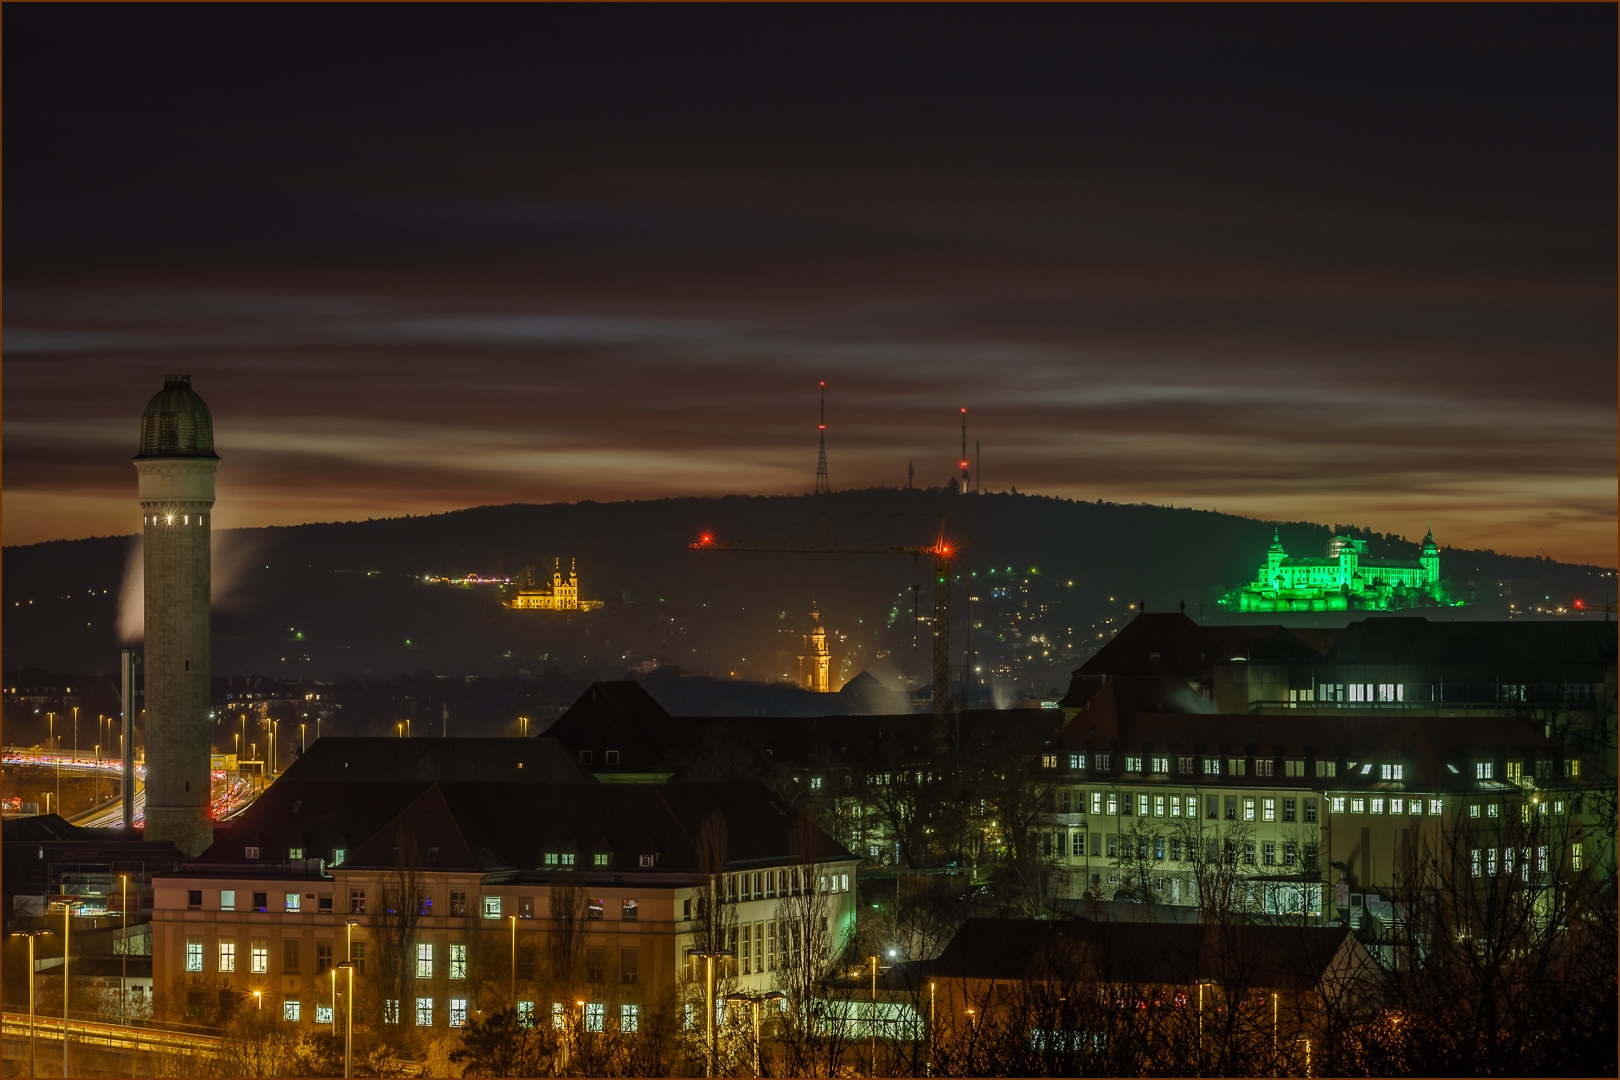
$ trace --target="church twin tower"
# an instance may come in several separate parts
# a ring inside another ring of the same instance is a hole
[[[134,458],[143,520],[145,645],[145,840],[168,840],[187,855],[197,854],[213,842],[213,825],[210,814],[211,691],[210,528],[219,458],[215,455],[211,415],[203,400],[191,388],[189,375],[169,375],[142,415],[140,450]]]

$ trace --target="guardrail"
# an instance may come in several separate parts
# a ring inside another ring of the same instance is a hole
[[[68,1036],[75,1045],[98,1046],[103,1048],[154,1051],[199,1052],[211,1056],[217,1054],[222,1040],[218,1037],[189,1032],[95,1021],[71,1020],[67,1024]],[[6,1038],[27,1039],[30,1030],[27,1014],[7,1010],[0,1021],[0,1030]],[[35,1039],[59,1041],[63,1038],[63,1023],[60,1017],[53,1018],[36,1016],[32,1026]]]

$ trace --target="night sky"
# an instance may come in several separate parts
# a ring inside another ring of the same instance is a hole
[[[4,543],[137,531],[133,455],[140,411],[167,371],[189,372],[217,420],[221,527],[421,513],[492,503],[811,490],[816,460],[816,383],[825,378],[833,487],[904,484],[939,485],[954,473],[964,405],[989,488],[1348,523],[1456,544],[1611,565],[1616,563],[1616,9],[1613,5],[1035,8],[771,8],[4,6]]]

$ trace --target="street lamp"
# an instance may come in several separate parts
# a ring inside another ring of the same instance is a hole
[[[345,970],[347,985],[346,989],[347,1003],[345,1016],[344,1067],[344,1076],[347,1080],[352,1074],[352,1033],[353,1011],[353,986],[354,964],[346,960],[334,969],[334,979],[336,969]],[[334,980],[334,1025],[335,1027],[335,985]],[[353,921],[348,926],[354,926]]]
[[[262,1012],[262,991],[258,990],[253,991],[256,1002],[256,1008]]]
[[[69,1041],[70,973],[69,967],[70,957],[71,911],[82,902],[68,898],[54,902],[52,906],[61,906],[64,917],[63,987],[63,1077],[71,1076],[69,1069]]]
[[[869,1076],[875,1076],[876,1062],[876,989],[878,970],[878,957],[874,955],[869,958],[871,965],[871,1005],[868,1018],[871,1043],[871,1056],[869,1060]]]
[[[35,1055],[35,940],[38,936],[50,936],[52,932],[48,930],[18,931],[11,935],[27,938],[28,955],[29,987],[28,994],[29,1010],[28,1033],[29,1057],[29,1078],[36,1076]]]
[[[122,947],[121,951],[122,965],[120,989],[120,1010],[124,1025],[128,1025],[127,1006],[127,968],[129,943],[128,936],[127,873],[120,875],[122,895],[121,901],[122,923]]]
[[[509,915],[511,934],[511,976],[510,999],[514,1013],[516,1009],[516,947],[517,915]]]
[[[725,1000],[729,1002],[749,1003],[752,1007],[754,1034],[754,1076],[762,1076],[761,1055],[761,1032],[760,1007],[763,1002],[781,1000],[786,997],[781,991],[771,991],[760,995],[744,993],[733,993],[726,995]]]
[[[731,957],[735,955],[732,950],[724,948],[695,954],[704,958],[706,963],[705,999],[706,1011],[706,1077],[713,1077],[717,1054],[715,1015],[716,1011],[715,992],[715,975],[714,962],[716,958]]]

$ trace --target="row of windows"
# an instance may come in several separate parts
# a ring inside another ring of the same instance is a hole
[[[802,875],[799,867],[779,870],[727,875],[724,886],[727,902],[737,902],[799,895],[810,887],[810,876],[808,870]],[[817,893],[849,892],[849,874],[839,874],[818,874],[815,888]]]
[[[1425,799],[1420,796],[1391,796],[1356,797],[1336,796],[1330,799],[1331,813],[1372,814],[1389,814],[1408,814],[1421,817],[1425,811]],[[1430,816],[1439,816],[1443,814],[1444,800],[1440,798],[1428,798],[1427,811]]]
[[[1065,847],[1073,858],[1087,858],[1089,837],[1089,858],[1133,858],[1129,849],[1131,838],[1125,836],[1123,848],[1119,834],[1074,832],[1070,834],[1067,846],[1061,831],[1042,835],[1042,855],[1048,857],[1065,855]],[[1250,865],[1259,865],[1292,867],[1301,864],[1308,869],[1316,869],[1319,850],[1317,843],[1274,842],[1246,842],[1241,850],[1231,846],[1232,841],[1227,841],[1229,861],[1239,860]],[[1196,841],[1175,837],[1139,838],[1134,858],[1191,862],[1197,858]],[[1206,859],[1215,861],[1221,852],[1216,839],[1206,839]]]
[[[1126,793],[1061,789],[1054,793],[1054,813],[1086,813],[1089,797],[1089,813],[1098,816],[1133,816],[1146,817],[1193,818],[1199,816],[1198,797],[1192,794],[1168,794]],[[1205,795],[1204,816],[1209,819],[1219,819],[1224,799],[1225,818],[1238,821],[1241,797],[1241,820],[1278,821],[1291,822],[1298,820],[1302,804],[1304,822],[1316,822],[1318,818],[1318,800],[1314,798],[1297,799],[1292,797],[1216,795]]]
[[[289,913],[301,913],[310,909],[305,906],[305,901],[311,899],[316,901],[315,912],[329,914],[333,911],[333,899],[331,893],[309,894],[298,892],[284,892],[277,895],[280,906],[277,910]],[[269,892],[255,891],[251,893],[251,903],[248,910],[262,913],[270,911],[270,896]],[[219,894],[219,910],[228,912],[237,910],[237,890],[221,890]],[[200,909],[203,905],[203,890],[188,890],[187,899],[189,909]]]
[[[1177,775],[1248,776],[1249,758],[1189,755],[1175,757]],[[1150,756],[1124,755],[1124,773],[1128,775],[1170,775],[1170,756]],[[1113,753],[1070,753],[1068,757],[1068,771],[1092,771],[1106,774],[1111,770]],[[1284,775],[1298,778],[1306,775],[1306,760],[1302,758],[1284,759]],[[1255,758],[1253,775],[1267,777],[1276,775],[1276,760],[1269,758]],[[1314,763],[1314,774],[1319,777],[1335,777],[1337,762],[1320,760]],[[1041,759],[1042,768],[1057,769],[1060,763],[1060,754],[1043,752]]]
[[[248,953],[248,972],[254,974],[269,974],[270,944],[267,939],[250,939]],[[238,972],[238,941],[225,939],[217,941],[217,971],[226,974]],[[302,944],[298,939],[285,939],[282,943],[282,973],[301,974]],[[190,972],[204,972],[204,939],[194,936],[185,938],[185,971]],[[333,965],[333,942],[315,942],[315,975],[325,974]],[[365,942],[354,942],[350,959],[363,975],[365,963]],[[461,948],[462,975],[452,974],[452,978],[465,978],[465,946],[452,946],[452,972],[454,972],[454,949]]]
[[[1502,876],[1511,878],[1514,874],[1516,863],[1522,881],[1528,881],[1532,863],[1532,850],[1528,847],[1505,847],[1501,848],[1472,849],[1470,853],[1471,874],[1475,877],[1487,876],[1492,877]],[[1583,843],[1575,842],[1570,846],[1570,870],[1581,871],[1584,865]],[[1548,846],[1539,844],[1534,850],[1534,864],[1536,872],[1545,873],[1548,869]]]

